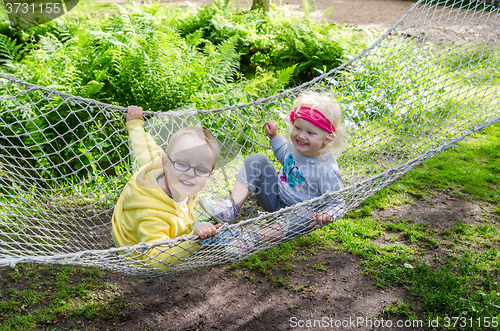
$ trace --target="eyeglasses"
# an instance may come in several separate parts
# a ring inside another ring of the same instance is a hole
[[[193,167],[195,175],[206,178],[210,176],[214,170],[210,170],[204,167],[194,167],[189,164],[189,163],[181,161],[173,161],[167,153],[167,156],[170,161],[175,169],[182,172],[186,172]]]

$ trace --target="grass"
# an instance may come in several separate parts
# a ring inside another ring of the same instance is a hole
[[[0,330],[26,330],[38,328],[44,325],[49,325],[63,319],[88,319],[93,320],[97,319],[106,320],[116,317],[127,303],[126,299],[116,295],[112,284],[102,284],[103,272],[97,269],[77,268],[66,266],[58,266],[27,264],[23,264],[10,269],[3,269],[8,272],[1,286],[2,296],[0,303]],[[13,281],[13,285],[5,285]],[[22,286],[15,286],[17,284],[22,284]]]
[[[404,177],[400,182],[403,187],[407,187],[414,192],[438,191],[447,190],[459,195],[473,197],[496,205],[500,204],[500,189],[498,185],[500,181],[500,129],[498,125],[492,125],[485,130],[476,134],[474,138],[462,143],[460,148],[454,148],[444,153],[436,155],[431,161],[418,168],[409,176]]]
[[[424,48],[412,40],[385,41],[384,47],[372,51],[373,55],[380,59],[376,66],[369,56],[359,61],[357,71],[341,73],[343,79],[339,79],[338,97],[343,106],[345,115],[344,122],[349,125],[348,134],[349,145],[356,147],[347,149],[343,156],[345,180],[349,183],[359,180],[360,175],[368,177],[390,167],[413,159],[453,138],[457,138],[465,128],[479,124],[490,114],[498,99],[498,91],[495,87],[499,80],[500,67],[498,50],[484,44],[464,45],[451,45],[427,44]],[[423,65],[411,65],[416,62]],[[404,75],[395,74],[403,71]],[[399,61],[404,57],[406,61]]]

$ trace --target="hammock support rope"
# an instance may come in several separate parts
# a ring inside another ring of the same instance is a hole
[[[420,1],[375,43],[349,62],[305,84],[270,97],[246,104],[209,110],[174,111],[163,113],[150,113],[147,130],[163,145],[167,136],[181,127],[194,124],[203,126],[213,133],[222,145],[221,161],[213,180],[201,194],[220,199],[227,198],[234,182],[234,175],[247,156],[258,152],[267,154],[272,160],[269,143],[261,128],[266,120],[285,118],[298,94],[308,90],[332,90],[343,107],[348,146],[338,161],[344,182],[340,191],[270,213],[260,212],[252,205],[246,207],[244,220],[234,225],[223,225],[219,232],[227,235],[198,251],[198,238],[194,236],[176,238],[168,241],[116,248],[112,246],[110,231],[113,207],[125,183],[135,169],[124,123],[124,108],[74,96],[44,87],[34,85],[0,73],[0,192],[0,267],[29,262],[63,264],[103,268],[145,278],[156,277],[198,267],[235,262],[253,254],[317,229],[309,226],[259,242],[247,254],[239,256],[228,254],[226,249],[232,240],[274,230],[277,224],[291,224],[311,217],[315,211],[343,200],[336,213],[337,219],[419,164],[493,123],[500,122],[499,92],[500,72],[500,9],[490,1],[471,1],[459,8],[449,5],[428,5]],[[165,252],[181,244],[186,256],[179,259],[175,256],[162,261],[149,254],[154,247],[156,253]],[[199,207],[195,210],[199,219],[209,218]]]

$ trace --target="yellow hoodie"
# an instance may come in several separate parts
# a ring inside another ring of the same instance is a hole
[[[132,246],[142,242],[148,243],[172,239],[180,236],[192,234],[194,224],[196,220],[193,208],[197,199],[197,195],[189,197],[187,202],[177,202],[170,198],[159,185],[157,180],[163,173],[161,156],[164,152],[154,141],[150,135],[144,131],[144,122],[140,120],[133,120],[126,123],[132,145],[132,149],[141,168],[129,180],[119,198],[115,207],[112,220],[112,236],[116,247]],[[144,255],[135,256],[135,260],[143,260],[149,267],[166,267],[202,247],[192,242],[180,241],[175,247],[159,246],[150,250]]]

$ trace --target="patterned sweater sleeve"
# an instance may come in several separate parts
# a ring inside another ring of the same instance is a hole
[[[283,165],[285,160],[285,157],[287,154],[288,143],[286,139],[280,134],[277,135],[277,136],[270,141],[271,146],[274,154],[280,163]]]

